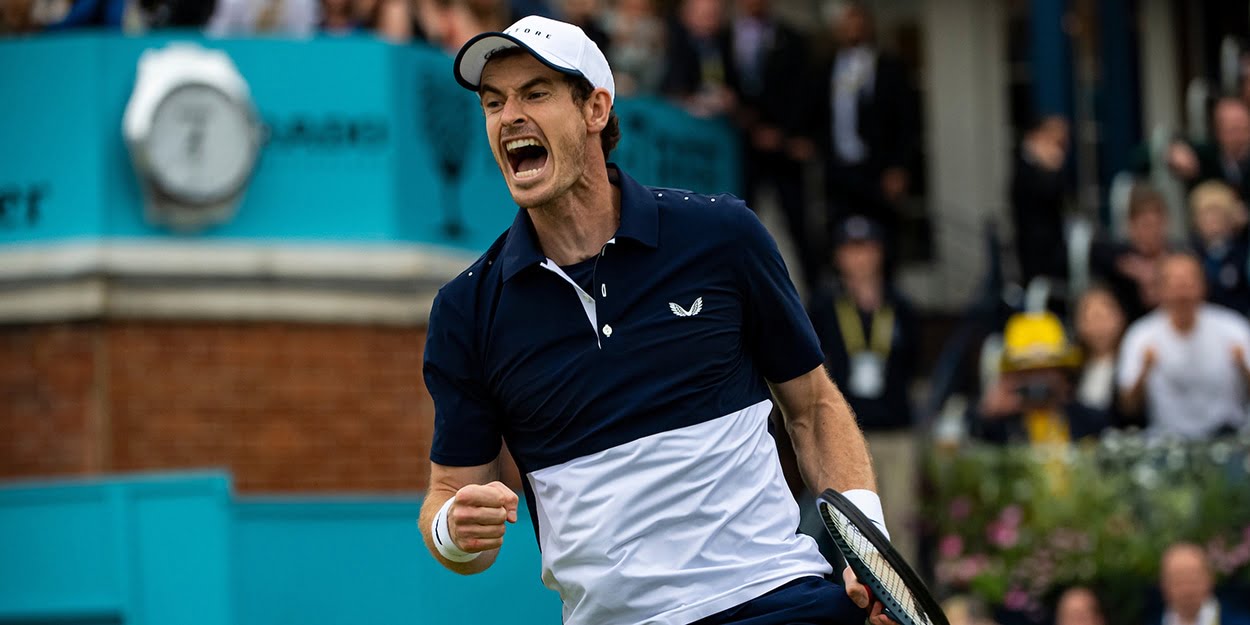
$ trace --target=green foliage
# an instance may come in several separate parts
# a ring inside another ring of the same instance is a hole
[[[927,464],[930,492],[926,518],[937,538],[936,581],[941,591],[970,593],[989,603],[1023,611],[1036,611],[1060,588],[1074,584],[1094,585],[1127,621],[1139,610],[1143,590],[1157,583],[1159,557],[1167,545],[1183,539],[1205,545],[1219,576],[1250,580],[1250,435],[1200,445],[1148,439],[1140,435],[1112,432],[1098,443],[1076,447],[1021,446],[1009,447],[971,446],[935,451]]]

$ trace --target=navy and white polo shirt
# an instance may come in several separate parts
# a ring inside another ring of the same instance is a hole
[[[447,466],[476,466],[494,461],[505,439],[522,473],[542,555],[544,583],[563,597],[565,623],[572,625],[686,624],[750,600],[790,580],[832,571],[810,537],[796,534],[800,514],[784,480],[767,422],[772,405],[766,380],[783,383],[822,365],[822,351],[772,238],[753,213],[737,198],[644,187],[613,167],[609,170],[621,193],[620,228],[593,262],[585,288],[542,255],[527,210],[520,210],[513,224],[476,263],[440,290],[431,313],[423,374],[436,406],[432,461]]]

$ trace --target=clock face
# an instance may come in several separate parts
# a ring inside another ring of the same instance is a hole
[[[154,181],[161,190],[176,199],[193,204],[207,204],[220,201],[237,192],[244,184],[251,173],[256,159],[257,145],[254,127],[247,110],[220,90],[205,84],[192,83],[174,89],[158,105],[152,119],[147,145],[147,157]]]

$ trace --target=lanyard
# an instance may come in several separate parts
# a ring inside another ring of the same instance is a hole
[[[1034,410],[1024,415],[1024,423],[1030,443],[1070,443],[1070,431],[1067,423],[1060,415],[1054,412],[1045,410]]]
[[[843,341],[848,355],[852,355],[866,351],[869,347],[866,341],[863,327],[857,310],[848,298],[842,297],[835,300],[835,307]],[[884,305],[873,313],[869,329],[872,335],[871,350],[879,356],[883,362],[887,360],[891,351],[894,322],[894,311],[888,305]]]

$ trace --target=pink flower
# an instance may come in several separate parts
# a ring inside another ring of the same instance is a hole
[[[987,537],[991,544],[1000,548],[1009,548],[1017,544],[1019,537],[1019,533],[1016,526],[1007,524],[1002,522],[992,522],[987,529]]]
[[[1019,505],[1012,505],[1008,506],[1001,511],[999,518],[1002,522],[1012,527],[1018,527],[1022,520],[1023,514]]]
[[[1011,589],[1006,595],[1004,599],[1004,607],[1010,610],[1017,611],[1021,611],[1028,607],[1030,600],[1029,595],[1021,589]]]
[[[987,566],[988,562],[984,556],[969,556],[958,561],[958,567],[954,576],[963,583],[967,583],[982,573]]]
[[[955,558],[962,554],[963,546],[963,541],[958,535],[952,534],[948,534],[941,539],[939,543],[939,553],[944,558]]]

